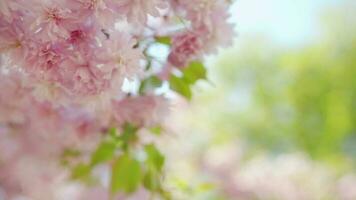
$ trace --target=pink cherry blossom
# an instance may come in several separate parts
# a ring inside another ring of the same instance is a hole
[[[30,34],[27,34],[23,26],[24,26],[23,22],[22,22],[18,20],[14,20],[10,23],[4,20],[0,19],[0,53],[8,55],[11,59],[10,62],[14,64],[20,64],[23,59],[26,53],[26,48],[25,44],[28,40],[28,38]]]
[[[147,23],[148,15],[155,17],[159,17],[160,15],[159,9],[162,9],[167,7],[167,3],[163,0],[120,0],[116,1],[114,0],[110,0],[115,8],[116,8],[116,11],[123,13],[125,17],[128,21],[137,25],[138,24],[143,24]]]
[[[203,43],[204,41],[202,37],[203,34],[199,34],[199,32],[190,31],[186,31],[186,32],[176,35],[173,39],[172,48],[170,53],[168,57],[168,61],[173,65],[177,67],[185,67],[188,62],[193,59],[199,58],[200,54],[201,56],[201,51],[204,44]]]
[[[215,3],[212,3],[205,6],[201,12],[196,12],[191,14],[192,19],[194,26],[198,29],[207,29],[208,34],[205,43],[204,47],[205,53],[216,53],[217,46],[226,47],[232,44],[232,39],[234,35],[233,25],[227,21],[230,16],[228,12],[228,5],[219,1],[215,1]],[[218,29],[215,27],[219,27]]]
[[[107,137],[107,130],[113,128],[122,129],[127,122],[141,130],[162,124],[169,111],[170,102],[163,94],[157,95],[139,87],[146,79],[164,72],[165,78],[169,78],[173,67],[183,68],[192,60],[202,60],[204,55],[216,52],[217,47],[230,45],[233,33],[232,26],[228,21],[227,2],[222,0],[96,0],[0,0],[0,162],[0,191],[4,191],[6,200],[20,198],[42,200],[52,199],[63,200],[71,199],[76,200],[92,198],[108,198],[108,183],[100,183],[91,188],[70,179],[71,170],[61,165],[61,157],[66,150],[73,149],[81,153],[71,164],[88,161],[100,142]],[[169,52],[168,57],[149,50],[158,43],[161,36],[171,38],[172,44],[165,44]],[[147,190],[140,188],[131,199],[142,199],[148,196]],[[123,88],[125,82],[130,82],[133,86],[129,92]],[[126,199],[127,195],[119,194],[116,199]],[[105,162],[103,166],[109,168],[111,163]]]
[[[1,1],[0,2],[0,14],[5,18],[9,18],[11,14],[10,8],[10,4],[9,6],[10,2],[7,0],[3,0]]]
[[[24,18],[25,21],[29,26],[30,31],[35,33],[34,36],[39,38],[45,41],[55,41],[59,39],[65,39],[69,37],[69,32],[68,27],[71,22],[75,19],[74,11],[70,9],[65,6],[65,0],[54,1],[48,0],[36,0],[32,1],[24,1],[23,6],[27,7],[26,14],[26,18]]]
[[[76,11],[78,19],[79,20],[86,21],[95,20],[101,25],[105,27],[112,26],[116,20],[119,15],[119,14],[112,9],[112,6],[108,5],[108,0],[70,0],[67,5],[71,8]]]
[[[202,54],[215,53],[218,46],[226,47],[232,44],[232,40],[234,33],[232,25],[227,22],[229,15],[227,11],[227,4],[223,1],[218,0],[214,1],[194,0],[196,1],[182,0],[177,0],[175,3],[179,13],[183,7],[184,12],[183,13],[191,23],[191,27],[184,33],[178,33],[173,39],[173,45],[168,59],[171,64],[177,67],[184,67],[190,60],[199,58]]]
[[[24,0],[1,0],[0,3],[0,15],[1,19],[6,21],[9,22],[16,19],[18,20],[21,16],[21,12],[22,7],[19,3]]]
[[[142,71],[140,64],[140,62],[144,57],[140,49],[135,47],[137,41],[132,38],[128,34],[120,32],[115,33],[110,35],[110,39],[105,41],[103,45],[103,52],[98,52],[98,56],[102,59],[106,60],[105,59],[109,60],[110,65],[114,65],[117,70],[118,74],[124,75],[124,77],[131,78],[135,77],[135,75],[139,75]]]
[[[132,97],[124,99],[120,101],[114,101],[113,105],[114,109],[114,117],[117,123],[122,125],[126,123],[129,123],[140,126],[151,126],[156,125],[162,122],[164,116],[168,113],[169,107],[167,100],[162,97],[158,96],[142,96],[138,97]]]

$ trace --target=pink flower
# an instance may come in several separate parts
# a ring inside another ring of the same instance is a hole
[[[113,92],[113,94],[117,93],[121,88],[122,82],[125,77],[128,78],[133,77],[140,73],[140,59],[142,58],[142,54],[140,50],[134,48],[135,42],[128,35],[120,33],[115,34],[110,34],[109,39],[103,41],[102,47],[92,47],[88,46],[75,52],[69,56],[67,60],[61,64],[61,76],[60,83],[66,88],[70,90],[72,94],[81,95],[96,95],[109,90]]]
[[[201,54],[201,50],[204,44],[203,45],[204,39],[203,41],[204,34],[200,34],[199,32],[189,31],[174,36],[173,39],[171,51],[168,57],[168,62],[174,66],[181,68],[185,67],[187,63],[191,60],[195,58],[198,58]]]
[[[20,73],[14,72],[10,72],[7,76],[1,75],[0,76],[0,126],[2,123],[9,124],[18,124],[23,123],[26,117],[23,112],[22,112],[24,108],[30,105],[27,97],[25,96],[29,94],[29,88],[26,88],[24,78]]]
[[[222,0],[207,1],[203,0],[178,0],[174,3],[176,8],[180,8],[177,12],[184,10],[183,15],[186,15],[186,17],[191,23],[191,28],[194,32],[198,34],[198,38],[202,41],[203,45],[199,47],[205,54],[215,53],[218,46],[226,47],[232,44],[232,39],[234,35],[233,25],[227,22],[230,16],[228,13],[228,5],[226,1]]]
[[[0,18],[8,22],[12,22],[12,20],[18,20],[20,17],[21,19],[21,12],[20,12],[22,8],[20,4],[18,3],[22,1],[23,0],[1,0],[0,3]]]
[[[60,64],[64,61],[65,57],[64,53],[64,49],[62,46],[54,44],[48,42],[41,44],[34,42],[31,49],[25,57],[25,61],[24,66],[25,70],[35,77],[45,80],[55,81],[59,79],[58,71],[60,70]]]
[[[123,16],[125,16],[128,21],[135,24],[146,24],[148,16],[149,15],[155,17],[159,17],[160,15],[159,9],[163,9],[163,8],[167,7],[167,3],[163,0],[111,0],[113,7],[115,7],[117,12],[121,12]]]
[[[48,0],[34,0],[32,1],[26,1],[22,4],[27,8],[26,14],[25,21],[30,27],[30,31],[36,33],[35,36],[40,39],[46,41],[55,41],[59,39],[65,39],[69,37],[69,29],[70,23],[76,19],[75,13],[70,9],[66,7],[65,0],[54,1]]]
[[[197,29],[206,28],[208,35],[206,36],[207,40],[204,43],[204,53],[216,53],[217,47],[227,47],[232,45],[232,40],[235,33],[233,29],[233,24],[229,23],[228,20],[230,16],[228,12],[228,5],[221,1],[217,1],[214,3],[209,4],[205,6],[202,12],[195,12],[191,13],[192,20],[194,25]]]
[[[102,51],[97,54],[99,58],[104,60],[108,60],[110,65],[114,66],[117,71],[117,73],[123,77],[128,78],[132,78],[142,73],[142,69],[140,65],[140,62],[144,57],[141,50],[134,46],[138,43],[131,36],[125,33],[120,32],[116,32],[112,34],[110,32],[110,39],[105,41],[104,40]]]
[[[10,4],[9,0],[1,0],[0,3],[0,16],[5,18],[8,19],[11,17]]]
[[[151,126],[156,125],[162,122],[168,112],[169,106],[166,99],[162,97],[158,96],[141,96],[137,97],[131,97],[123,99],[119,101],[113,101],[114,115],[115,120],[120,126],[126,123],[130,123],[139,126]]]
[[[115,21],[118,16],[118,13],[114,12],[114,11],[111,6],[108,5],[108,0],[71,0],[67,5],[75,10],[80,21],[81,20],[94,20],[98,21],[100,25],[107,27],[109,26],[113,26],[113,25]]]
[[[95,45],[96,41],[95,39],[97,36],[97,34],[102,34],[104,33],[99,33],[98,27],[94,24],[90,23],[92,24],[77,25],[70,29],[70,35],[67,41],[68,43],[72,44],[74,48],[85,48],[85,46],[88,46]]]
[[[109,66],[104,64],[99,61],[95,54],[89,51],[87,53],[75,52],[74,55],[69,56],[60,66],[61,70],[59,73],[60,75],[59,83],[68,90],[68,92],[72,95],[80,96],[97,95],[110,87],[111,75],[114,69]]]
[[[162,0],[0,0],[0,160],[0,189],[5,191],[7,199],[14,199],[22,196],[27,199],[58,199],[109,198],[99,185],[100,190],[92,192],[78,183],[75,191],[68,196],[63,191],[74,183],[68,179],[68,170],[59,165],[64,151],[69,149],[79,151],[81,156],[71,164],[88,159],[102,138],[101,134],[112,127],[120,129],[126,123],[130,123],[142,129],[162,124],[169,110],[168,99],[143,91],[145,95],[131,96],[122,88],[124,80],[129,80],[139,84],[140,79],[157,75],[163,66],[169,66],[166,77],[170,75],[172,67],[185,67],[191,60],[201,59],[205,54],[214,52],[219,45],[225,46],[231,42],[232,28],[227,22],[228,18],[226,0],[172,0],[168,1]],[[152,55],[151,49],[157,42],[157,35],[172,36],[172,44],[167,60]],[[141,189],[133,198],[141,199],[147,197],[147,191]],[[177,16],[185,22],[184,30],[176,20]],[[119,199],[127,197],[118,194]],[[134,88],[133,94],[140,93]],[[86,192],[91,194],[82,196]]]
[[[8,55],[11,59],[10,58],[10,63],[15,64],[20,64],[23,59],[26,52],[24,43],[25,44],[31,35],[26,33],[23,27],[23,23],[19,20],[13,20],[11,23],[4,20],[0,19],[0,54],[4,54]]]

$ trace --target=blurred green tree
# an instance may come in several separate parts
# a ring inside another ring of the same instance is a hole
[[[288,151],[301,150],[309,154],[312,158],[329,161],[336,164],[348,162],[355,163],[356,153],[356,27],[356,18],[353,11],[355,7],[350,4],[340,8],[328,10],[324,18],[323,33],[312,44],[302,47],[288,49],[276,46],[272,43],[262,39],[252,38],[239,47],[228,51],[213,65],[217,66],[210,76],[218,86],[209,93],[201,97],[214,115],[206,113],[217,133],[215,140],[229,140],[233,137],[242,137],[247,140],[252,151],[268,150],[275,153]],[[218,96],[225,98],[216,98]]]

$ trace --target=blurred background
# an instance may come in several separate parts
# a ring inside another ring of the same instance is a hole
[[[236,0],[231,10],[232,22],[236,23],[237,36],[233,47],[221,50],[217,56],[208,58],[209,75],[207,81],[200,81],[195,88],[195,95],[192,102],[177,101],[173,107],[175,114],[169,119],[175,126],[172,134],[167,136],[160,146],[167,155],[169,172],[167,179],[173,193],[181,199],[208,200],[242,199],[285,200],[356,200],[356,27],[356,0]]]

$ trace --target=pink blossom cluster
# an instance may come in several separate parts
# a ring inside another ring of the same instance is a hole
[[[202,60],[204,55],[216,52],[217,47],[223,47],[230,44],[233,36],[233,27],[228,21],[228,2],[224,0],[0,0],[0,200],[2,190],[8,199],[21,195],[31,199],[69,199],[45,195],[45,187],[51,187],[58,182],[58,175],[63,174],[68,178],[65,170],[60,167],[58,160],[66,149],[73,148],[89,154],[94,150],[107,130],[113,127],[120,129],[128,122],[139,128],[152,127],[162,124],[169,110],[169,103],[167,98],[153,90],[140,92],[136,90],[128,92],[123,89],[126,82],[140,84],[146,78],[164,73],[169,76],[172,68],[182,69],[195,60]],[[157,58],[147,54],[149,48],[159,43],[158,38],[170,38],[169,51],[165,61],[155,62],[157,66],[153,70],[150,66]]]
[[[216,52],[217,45],[224,46],[231,45],[234,32],[231,25],[227,21],[229,16],[227,9],[228,4],[224,3],[224,0],[209,1],[203,0],[197,0],[193,1],[189,0],[176,0],[173,8],[191,24],[186,30],[173,35],[173,43],[171,51],[168,57],[169,63],[176,67],[184,67],[189,61],[201,58],[202,55]]]
[[[109,127],[121,127],[124,123],[129,122],[139,127],[147,127],[154,126],[162,122],[162,118],[166,115],[168,104],[167,100],[160,96],[149,95],[126,98],[112,102],[113,112],[101,113],[91,111],[79,106],[55,106],[50,102],[37,100],[32,94],[32,88],[27,87],[26,82],[20,73],[12,72],[3,76],[0,80],[0,122],[0,188],[6,191],[6,198],[15,199],[21,195],[31,197],[37,200],[54,199],[52,191],[48,191],[48,194],[42,192],[43,188],[51,186],[53,191],[59,185],[64,186],[68,185],[68,180],[69,175],[60,163],[61,157],[65,151],[73,149],[86,155],[92,153]],[[101,188],[100,193],[107,194]],[[87,194],[83,193],[78,195],[82,196]],[[86,192],[91,192],[80,187]]]

